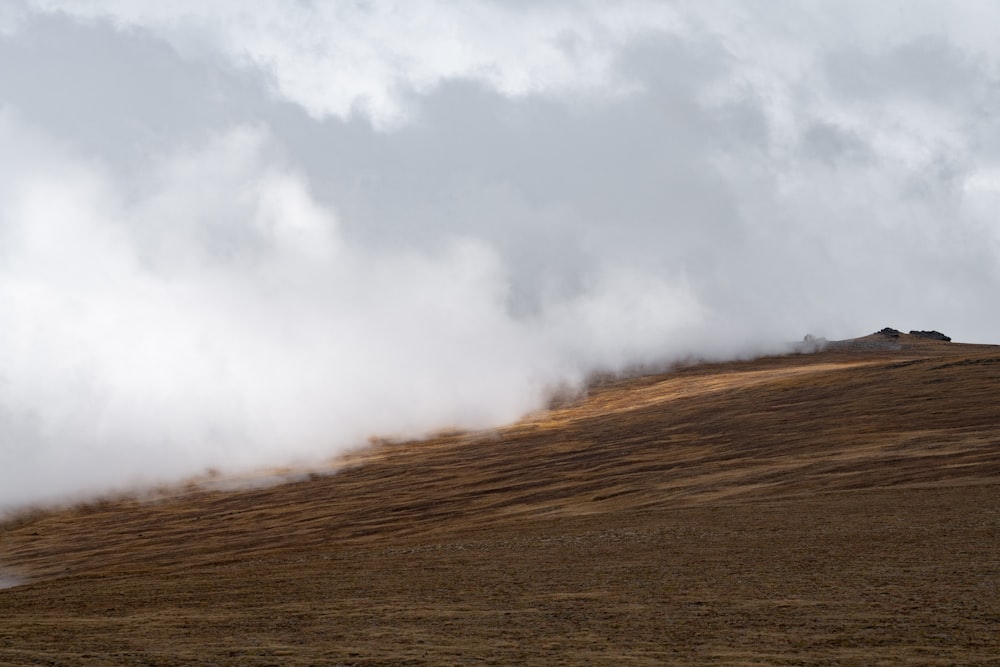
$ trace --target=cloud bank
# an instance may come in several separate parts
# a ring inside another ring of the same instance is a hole
[[[808,332],[836,339],[886,327],[941,329],[959,341],[996,342],[1000,317],[992,307],[1000,277],[1000,144],[995,117],[1000,51],[986,28],[1000,18],[989,3],[784,4],[647,2],[435,3],[150,3],[39,0],[6,4],[0,15],[0,388],[0,509],[202,473],[323,460],[374,435],[416,436],[445,427],[496,427],[541,406],[552,387],[579,384],[591,372],[697,356],[721,358],[774,350]]]

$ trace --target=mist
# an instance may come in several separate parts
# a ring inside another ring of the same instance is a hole
[[[589,374],[694,359],[727,359],[781,351],[807,333],[836,339],[888,327],[940,330],[964,342],[997,342],[996,288],[1000,285],[1000,145],[995,112],[1000,53],[986,27],[1000,18],[990,5],[923,3],[757,5],[671,2],[398,4],[200,3],[57,2],[7,2],[0,21],[0,510],[184,480],[210,469],[231,472],[324,462],[375,437],[416,438],[443,429],[492,429],[543,407],[554,389],[583,387]]]

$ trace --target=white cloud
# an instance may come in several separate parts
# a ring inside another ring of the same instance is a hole
[[[17,31],[21,29],[26,19],[27,11],[24,5],[17,0],[10,0],[12,1],[0,4],[0,37],[14,35]]]
[[[109,20],[121,28],[147,30],[187,53],[218,52],[235,63],[261,70],[270,80],[277,94],[305,108],[314,117],[363,115],[380,128],[394,127],[408,117],[407,97],[426,93],[449,78],[477,80],[509,96],[595,90],[624,92],[634,82],[615,80],[612,65],[618,50],[637,37],[674,24],[674,12],[662,3],[638,0],[610,4],[597,2],[512,4],[488,2],[443,2],[289,3],[272,0],[257,2],[146,2],[37,0],[33,5],[40,11],[57,12],[88,20]]]

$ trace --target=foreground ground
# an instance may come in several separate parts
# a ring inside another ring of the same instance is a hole
[[[456,435],[369,451],[335,475],[243,492],[192,491],[152,502],[108,501],[68,510],[22,514],[3,525],[0,566],[26,583],[0,590],[0,664],[214,664],[253,665],[322,664],[987,664],[1000,663],[1000,350],[901,337],[898,341],[871,340],[821,353],[696,367],[606,383],[578,402],[489,435]]]

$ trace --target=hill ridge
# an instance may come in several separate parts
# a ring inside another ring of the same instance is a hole
[[[243,661],[247,636],[266,658],[280,648],[283,662],[307,664],[326,656],[361,665],[423,660],[411,649],[423,640],[428,662],[487,661],[551,664],[552,660],[620,663],[638,645],[637,662],[743,660],[770,663],[785,654],[830,662],[901,657],[879,647],[906,644],[966,664],[996,655],[1000,617],[994,560],[1000,528],[1000,418],[995,411],[1000,346],[965,345],[899,334],[906,347],[829,346],[821,352],[677,367],[669,372],[605,380],[576,401],[489,433],[452,433],[424,441],[376,445],[343,467],[278,486],[232,491],[196,489],[154,502],[119,499],[27,516],[4,525],[0,563],[24,584],[0,592],[0,661],[19,662],[10,633],[38,638],[32,650],[73,665],[96,646],[116,646],[113,608],[152,638],[124,656],[152,662],[184,662],[207,650],[216,662]],[[318,632],[299,645],[263,611],[278,604]],[[52,612],[78,635],[60,652],[43,641]],[[712,638],[701,632],[695,608],[729,620]],[[186,619],[191,645],[189,655],[176,646],[177,619]],[[878,577],[888,577],[887,607],[872,607]],[[943,613],[953,620],[941,641],[925,639]],[[229,612],[198,616],[186,606],[209,603]],[[328,604],[310,592],[316,580],[342,604]],[[369,633],[379,617],[393,619],[395,629]],[[664,653],[663,637],[674,637],[680,651]],[[557,653],[523,644],[548,641]],[[905,607],[913,595],[923,596],[921,605]],[[664,583],[677,579],[695,594]],[[963,591],[962,607],[948,591]],[[504,622],[515,644],[505,645]],[[732,572],[756,583],[747,588]]]

